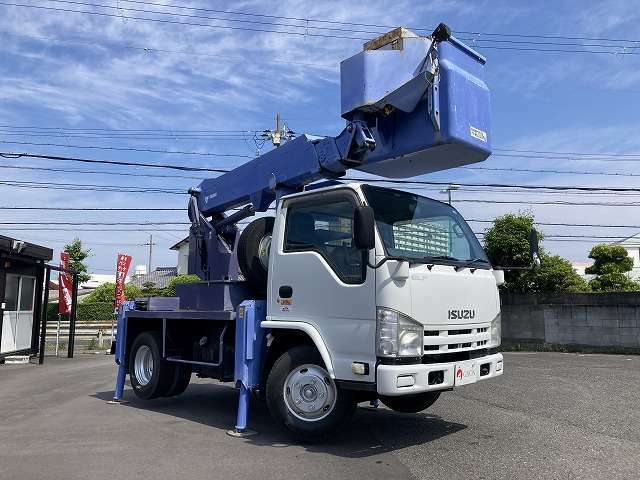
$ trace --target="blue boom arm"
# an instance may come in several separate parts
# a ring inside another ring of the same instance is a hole
[[[453,37],[447,27],[441,24],[430,37],[419,37],[404,29],[397,29],[365,44],[363,51],[341,63],[342,116],[348,121],[346,128],[336,137],[319,138],[303,135],[216,178],[204,180],[199,187],[192,190],[198,212],[204,216],[219,214],[231,208],[250,204],[253,211],[265,211],[275,199],[278,191],[285,192],[297,191],[306,185],[320,179],[341,177],[349,168],[389,177],[405,178],[482,161],[490,155],[490,114],[489,91],[484,81],[485,58]]]

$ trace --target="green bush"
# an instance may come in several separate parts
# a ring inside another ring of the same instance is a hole
[[[87,296],[83,303],[99,303],[104,302],[113,303],[115,296],[115,284],[111,283],[105,283],[97,288]],[[134,299],[137,297],[141,296],[141,289],[138,287],[127,283],[124,287],[124,294],[127,299]]]
[[[76,315],[79,322],[88,322],[106,320],[111,320],[113,316],[113,303],[109,302],[103,302],[89,303],[83,302],[78,304]],[[49,322],[57,320],[58,308],[58,303],[50,303],[48,306],[48,312],[47,317]],[[65,320],[67,315],[62,315]]]
[[[202,280],[196,275],[179,275],[170,279],[167,286],[164,290],[162,294],[164,296],[176,296],[176,287],[178,284],[193,283],[199,282]]]

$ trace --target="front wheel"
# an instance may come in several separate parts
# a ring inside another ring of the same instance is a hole
[[[439,390],[434,392],[424,392],[412,395],[394,396],[384,396],[380,397],[381,402],[392,410],[403,413],[418,413],[428,408],[433,405],[440,395]]]
[[[275,363],[268,376],[266,388],[267,405],[272,416],[296,435],[305,439],[313,439],[325,436],[352,416],[356,403],[352,393],[339,388],[326,370],[320,356],[313,346],[299,346],[286,351]]]

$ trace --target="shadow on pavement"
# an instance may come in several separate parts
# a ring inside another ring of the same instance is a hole
[[[382,408],[374,409],[361,405],[350,423],[336,432],[335,436],[319,442],[303,443],[288,432],[276,425],[270,416],[265,403],[257,399],[252,399],[249,417],[249,428],[260,433],[240,440],[250,445],[280,447],[296,444],[303,445],[305,449],[311,452],[320,452],[348,458],[362,458],[430,442],[439,438],[466,429],[466,425],[446,421],[437,416],[426,413],[414,414],[401,414]],[[238,392],[230,385],[210,384],[191,384],[185,393],[177,397],[156,399],[148,401],[139,400],[130,389],[125,388],[123,408],[142,409],[209,426],[226,432],[235,425]],[[96,392],[92,397],[105,401],[111,400],[113,391]]]

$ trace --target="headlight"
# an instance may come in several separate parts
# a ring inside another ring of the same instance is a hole
[[[423,355],[424,330],[424,326],[409,317],[398,312],[384,307],[377,307],[377,356],[396,356],[417,357]]]
[[[491,323],[491,347],[497,347],[501,345],[501,313],[499,312],[494,318]]]

